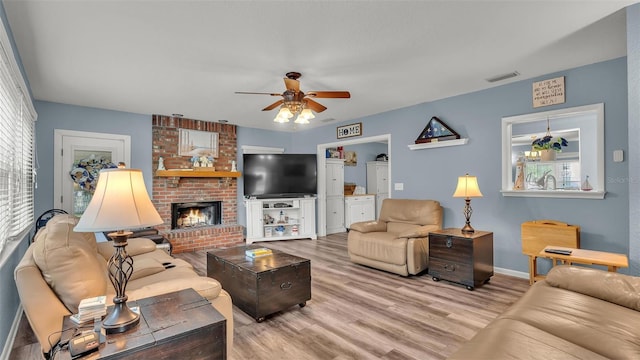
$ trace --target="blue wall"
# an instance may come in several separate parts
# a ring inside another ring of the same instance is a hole
[[[152,179],[152,121],[150,115],[145,115],[69,105],[40,101],[35,101],[35,108],[39,115],[38,121],[36,125],[37,153],[39,167],[38,172],[38,186],[35,193],[36,203],[35,212],[36,216],[53,207],[53,170],[54,156],[59,154],[53,151],[54,139],[54,129],[58,129],[126,135],[131,135],[131,163],[126,167],[142,169],[147,189],[151,193]]]
[[[629,187],[629,197],[630,205],[628,214],[630,225],[628,237],[635,240],[630,242],[630,261],[631,273],[636,274],[640,273],[640,242],[636,241],[640,238],[640,196],[640,188],[638,185],[640,182],[640,142],[637,141],[640,139],[640,3],[627,7],[627,58],[628,74],[627,78],[630,79],[628,86],[628,97],[629,109],[628,128],[629,150],[626,154],[629,162],[629,175],[626,182]]]
[[[448,98],[350,121],[344,124],[363,121],[364,137],[391,133],[392,183],[404,182],[404,191],[393,191],[392,198],[438,199],[444,207],[444,227],[461,227],[464,223],[462,212],[464,201],[452,197],[458,176],[468,173],[477,176],[484,197],[472,201],[473,212],[472,224],[475,228],[494,232],[495,267],[528,272],[527,258],[521,254],[520,223],[536,219],[554,219],[581,226],[581,243],[584,248],[617,252],[627,254],[629,249],[628,184],[615,180],[628,178],[628,162],[613,163],[611,153],[616,149],[623,149],[627,154],[627,84],[626,57],[517,82],[481,91]],[[601,102],[605,103],[605,179],[615,179],[606,183],[607,197],[603,200],[532,198],[502,197],[501,192],[501,117],[592,104]],[[407,146],[412,143],[432,116],[437,116],[464,137],[470,138],[468,145],[411,151]],[[566,103],[537,109],[532,108],[531,82],[565,75],[566,87]],[[318,143],[335,143],[335,127],[342,123],[300,132],[293,138],[294,150],[298,152],[314,152]]]

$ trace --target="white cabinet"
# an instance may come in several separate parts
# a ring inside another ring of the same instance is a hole
[[[378,161],[367,162],[367,194],[375,194],[376,211],[375,216],[379,217],[381,205],[383,200],[389,197],[389,181],[388,162]]]
[[[371,221],[376,219],[375,214],[375,195],[357,195],[355,196],[346,196],[344,209],[345,213],[345,225],[348,229],[352,223],[364,221]]]
[[[342,232],[346,231],[344,220],[344,159],[326,159],[326,233],[329,234]]]
[[[246,241],[248,245],[258,241],[265,241],[295,239],[308,238],[317,239],[315,220],[315,197],[307,197],[303,198],[261,199],[249,199],[245,200],[247,219],[247,236]]]

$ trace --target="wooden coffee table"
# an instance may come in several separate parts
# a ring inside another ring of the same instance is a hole
[[[231,296],[233,304],[252,317],[258,322],[262,322],[266,316],[284,310],[294,305],[305,306],[307,301],[311,299],[311,289],[310,260],[272,249],[273,254],[255,258],[245,256],[245,250],[265,247],[256,245],[249,245],[223,249],[218,249],[207,252],[207,276],[218,280],[222,286]]]
[[[622,254],[596,251],[582,249],[553,246],[546,246],[537,256],[551,259],[553,266],[556,266],[558,262],[569,265],[573,263],[592,265],[598,265],[607,266],[609,272],[616,272],[619,267],[628,267],[628,259],[626,255]],[[571,251],[571,255],[566,255],[546,252],[545,249],[558,249]]]

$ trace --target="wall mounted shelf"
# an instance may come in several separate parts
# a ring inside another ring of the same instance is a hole
[[[412,144],[408,145],[410,150],[418,150],[430,148],[444,147],[449,146],[454,146],[467,144],[469,140],[468,138],[462,138],[460,139],[448,140],[433,142],[416,144]]]
[[[241,172],[221,171],[195,171],[191,169],[177,169],[173,170],[157,170],[155,175],[159,177],[180,177],[203,178],[237,178],[241,176]]]

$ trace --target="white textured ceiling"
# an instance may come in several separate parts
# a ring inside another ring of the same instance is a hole
[[[272,120],[277,111],[261,112],[263,108],[280,98],[263,95],[237,95],[234,91],[284,92],[283,76],[290,71],[302,72],[301,90],[349,90],[352,99],[316,99],[328,108],[304,128],[344,121],[610,59],[626,55],[626,32],[624,7],[637,1],[230,1],[118,1],[2,0],[35,99],[145,114],[165,114],[180,113],[189,118],[216,121],[223,119],[240,126],[295,131],[294,124],[276,124]],[[520,77],[491,84],[484,79],[518,70]]]

